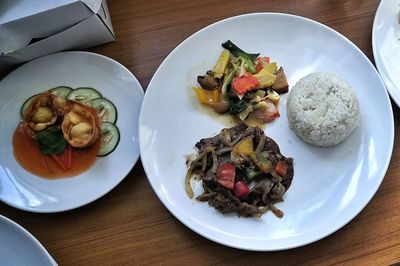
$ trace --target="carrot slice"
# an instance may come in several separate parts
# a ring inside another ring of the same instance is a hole
[[[72,148],[69,144],[67,147],[67,162],[66,167],[67,169],[71,169],[72,167]]]
[[[59,158],[55,155],[51,155],[51,159],[52,157],[53,159],[63,171],[66,171],[65,165],[63,163],[60,158]]]
[[[46,160],[46,156],[41,155],[42,162],[45,167],[48,173],[49,171],[50,173],[50,169]]]
[[[65,148],[63,153],[64,165],[67,165],[68,159],[68,152],[67,148]]]

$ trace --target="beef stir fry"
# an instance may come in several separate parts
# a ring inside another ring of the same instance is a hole
[[[293,160],[282,155],[276,142],[265,135],[260,127],[250,127],[242,123],[232,128],[225,128],[217,136],[202,139],[195,145],[198,150],[198,155],[190,164],[185,180],[186,192],[190,198],[195,197],[189,181],[195,176],[201,180],[204,192],[195,199],[206,203],[223,213],[237,212],[238,216],[253,217],[259,217],[264,213],[270,210],[278,217],[283,217],[283,212],[275,207],[274,203],[283,201],[282,197],[289,188],[294,175]]]

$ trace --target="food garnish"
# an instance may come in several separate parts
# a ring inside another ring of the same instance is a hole
[[[294,174],[293,159],[282,155],[276,142],[265,135],[260,127],[250,127],[243,123],[231,128],[225,128],[214,137],[202,139],[194,145],[198,150],[196,158],[188,162],[188,169],[185,179],[185,187],[187,194],[191,199],[195,196],[191,186],[192,179],[201,181],[204,192],[195,199],[206,203],[223,213],[236,212],[238,216],[253,217],[258,217],[270,210],[278,217],[282,218],[283,212],[276,208],[273,204],[283,201],[283,195],[290,187]]]
[[[18,162],[27,170],[40,176],[47,177],[59,177],[76,175],[86,170],[94,163],[96,156],[104,156],[111,153],[119,143],[119,130],[115,124],[117,120],[117,110],[112,102],[102,96],[100,92],[92,88],[80,88],[74,89],[64,86],[60,86],[32,96],[25,101],[21,108],[21,120],[13,136],[14,155]]]
[[[283,68],[278,66],[277,62],[271,62],[269,57],[261,57],[259,53],[253,54],[245,52],[229,40],[222,44],[223,49],[213,69],[208,71],[202,76],[197,76],[197,81],[200,86],[194,86],[193,88],[199,102],[212,108],[216,113],[228,113],[242,121],[246,122],[247,119],[252,119],[264,123],[273,121],[279,116],[278,105],[280,98],[279,94],[288,92],[288,83]]]

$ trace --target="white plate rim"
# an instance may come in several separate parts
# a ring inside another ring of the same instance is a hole
[[[15,228],[22,234],[29,238],[32,243],[48,260],[51,265],[58,265],[54,259],[40,242],[37,238],[36,238],[26,229],[14,221],[7,217],[2,215],[0,215],[0,223],[2,222],[7,224],[9,226]]]
[[[379,18],[381,16],[384,9],[388,4],[389,0],[381,0],[379,4],[373,20],[372,33],[371,39],[372,45],[372,50],[375,63],[377,70],[382,78],[383,81],[388,92],[392,99],[396,104],[396,105],[400,107],[400,84],[395,84],[391,79],[391,75],[386,68],[383,63],[384,59],[382,58],[378,47],[380,42],[377,37]],[[399,11],[400,9],[400,3],[398,3]]]
[[[3,82],[8,82],[8,79],[12,79],[16,72],[35,64],[40,60],[46,60],[49,58],[61,56],[81,56],[87,58],[99,59],[110,64],[124,72],[124,75],[128,76],[131,82],[133,82],[135,86],[131,88],[140,94],[140,106],[137,107],[140,109],[144,95],[144,90],[140,83],[133,73],[123,65],[117,61],[113,59],[103,55],[92,52],[84,51],[64,51],[46,55],[25,63],[13,70],[2,79],[0,81],[0,92]],[[79,203],[62,207],[53,207],[46,209],[27,206],[17,204],[2,197],[0,192],[0,201],[12,207],[25,211],[36,213],[55,213],[68,211],[79,208],[94,202],[109,193],[123,181],[129,174],[137,163],[140,157],[139,145],[137,140],[135,150],[133,153],[134,159],[126,173],[122,174],[120,177],[116,178],[114,183],[106,189],[97,194],[97,195]],[[138,132],[136,132],[135,137],[138,138]],[[91,170],[89,169],[85,173]]]

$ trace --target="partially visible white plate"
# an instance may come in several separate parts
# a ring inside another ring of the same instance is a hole
[[[400,24],[398,19],[400,8],[400,0],[382,0],[380,3],[375,16],[372,31],[372,47],[376,66],[384,82],[389,93],[396,104],[400,107],[400,28]]]
[[[132,73],[116,61],[101,55],[87,52],[63,52],[46,56],[27,63],[12,72],[0,82],[0,148],[0,200],[7,204],[23,210],[35,212],[57,212],[73,209],[94,201],[111,190],[126,177],[139,158],[138,133],[138,118],[144,93],[140,84]],[[75,87],[92,87],[96,89],[115,104],[118,112],[118,119],[116,124],[120,131],[120,141],[116,149],[107,156],[98,158],[94,166],[84,173],[74,177],[51,180],[45,179],[31,174],[22,168],[14,159],[12,144],[12,135],[18,123],[21,104],[32,95],[60,85]]]
[[[256,13],[229,18],[206,27],[182,42],[162,63],[150,82],[144,98],[139,123],[139,134],[141,158],[147,176],[156,194],[173,215],[192,230],[213,241],[236,248],[264,251],[279,250],[301,246],[318,240],[336,231],[355,217],[371,199],[383,180],[391,157],[394,138],[394,125],[391,104],[383,83],[376,70],[366,56],[350,41],[332,29],[315,21],[293,15],[274,13]],[[284,201],[276,206],[285,212],[283,219],[278,219],[271,213],[267,213],[260,219],[239,218],[234,215],[223,215],[204,203],[189,199],[184,190],[184,179],[186,172],[185,156],[196,152],[194,145],[201,138],[214,136],[226,125],[202,111],[190,86],[196,85],[196,77],[212,68],[222,50],[221,44],[229,39],[246,51],[270,57],[285,69],[289,82],[292,86],[302,77],[315,71],[328,71],[336,74],[349,82],[358,96],[361,110],[361,124],[344,143],[330,148],[319,148],[304,143],[290,130],[286,116],[286,95],[282,95],[280,107],[281,117],[266,127],[266,134],[276,140],[283,154],[295,158],[295,173],[292,185],[284,197]]]
[[[37,239],[25,229],[13,221],[4,216],[0,215],[0,261],[2,266],[23,265],[41,266],[54,265],[58,265]]]

